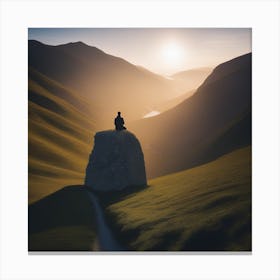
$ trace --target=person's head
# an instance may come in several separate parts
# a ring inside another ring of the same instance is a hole
[[[121,112],[118,112],[118,116],[122,115],[121,114]]]

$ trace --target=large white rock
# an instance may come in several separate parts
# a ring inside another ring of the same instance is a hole
[[[94,147],[92,152],[90,155],[88,164],[86,170],[85,185],[90,187],[95,190],[109,191],[110,190],[120,190],[130,186],[143,186],[147,184],[143,153],[138,139],[131,133],[126,130],[119,131],[111,130],[96,133],[94,141]]]

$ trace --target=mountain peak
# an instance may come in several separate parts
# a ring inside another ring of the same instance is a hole
[[[37,40],[29,39],[28,41],[29,47],[30,45],[37,46],[41,46],[45,45],[41,42]]]
[[[62,48],[80,49],[86,49],[86,48],[90,50],[95,50],[95,51],[100,53],[104,53],[103,51],[93,46],[91,46],[81,41],[71,42],[62,44],[54,45],[46,44],[36,40],[31,40],[28,40],[29,46],[40,47],[45,47]]]
[[[90,46],[85,43],[81,41],[78,41],[74,42],[70,42],[63,45],[81,46],[83,46],[92,47]]]

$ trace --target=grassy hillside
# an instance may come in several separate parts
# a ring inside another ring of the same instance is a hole
[[[94,221],[94,214],[92,206],[89,201],[84,186],[69,186],[71,187],[66,187],[30,205],[28,211],[28,245],[29,251],[87,251],[94,250],[97,244]]]
[[[29,202],[35,201],[57,190],[66,185],[83,183],[84,174],[89,154],[92,147],[92,140],[94,132],[96,128],[94,123],[89,121],[95,117],[85,113],[89,111],[87,103],[77,94],[66,89],[58,83],[53,81],[31,69],[29,73],[29,80],[28,87],[29,91],[28,114],[28,148]],[[80,107],[84,108],[83,113],[81,113]]]
[[[149,182],[149,187],[136,193],[128,195],[119,202],[115,202],[107,207],[108,215],[120,240],[132,250],[175,250],[198,251],[221,251],[225,250],[251,251],[251,148],[247,147],[235,151],[207,164],[181,172],[154,179]]]

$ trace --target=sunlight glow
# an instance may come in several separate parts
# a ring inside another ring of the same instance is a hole
[[[185,55],[185,50],[179,44],[175,42],[170,42],[172,43],[169,43],[162,48],[162,52],[161,52],[164,62],[172,67],[177,67],[183,64],[184,63]]]

